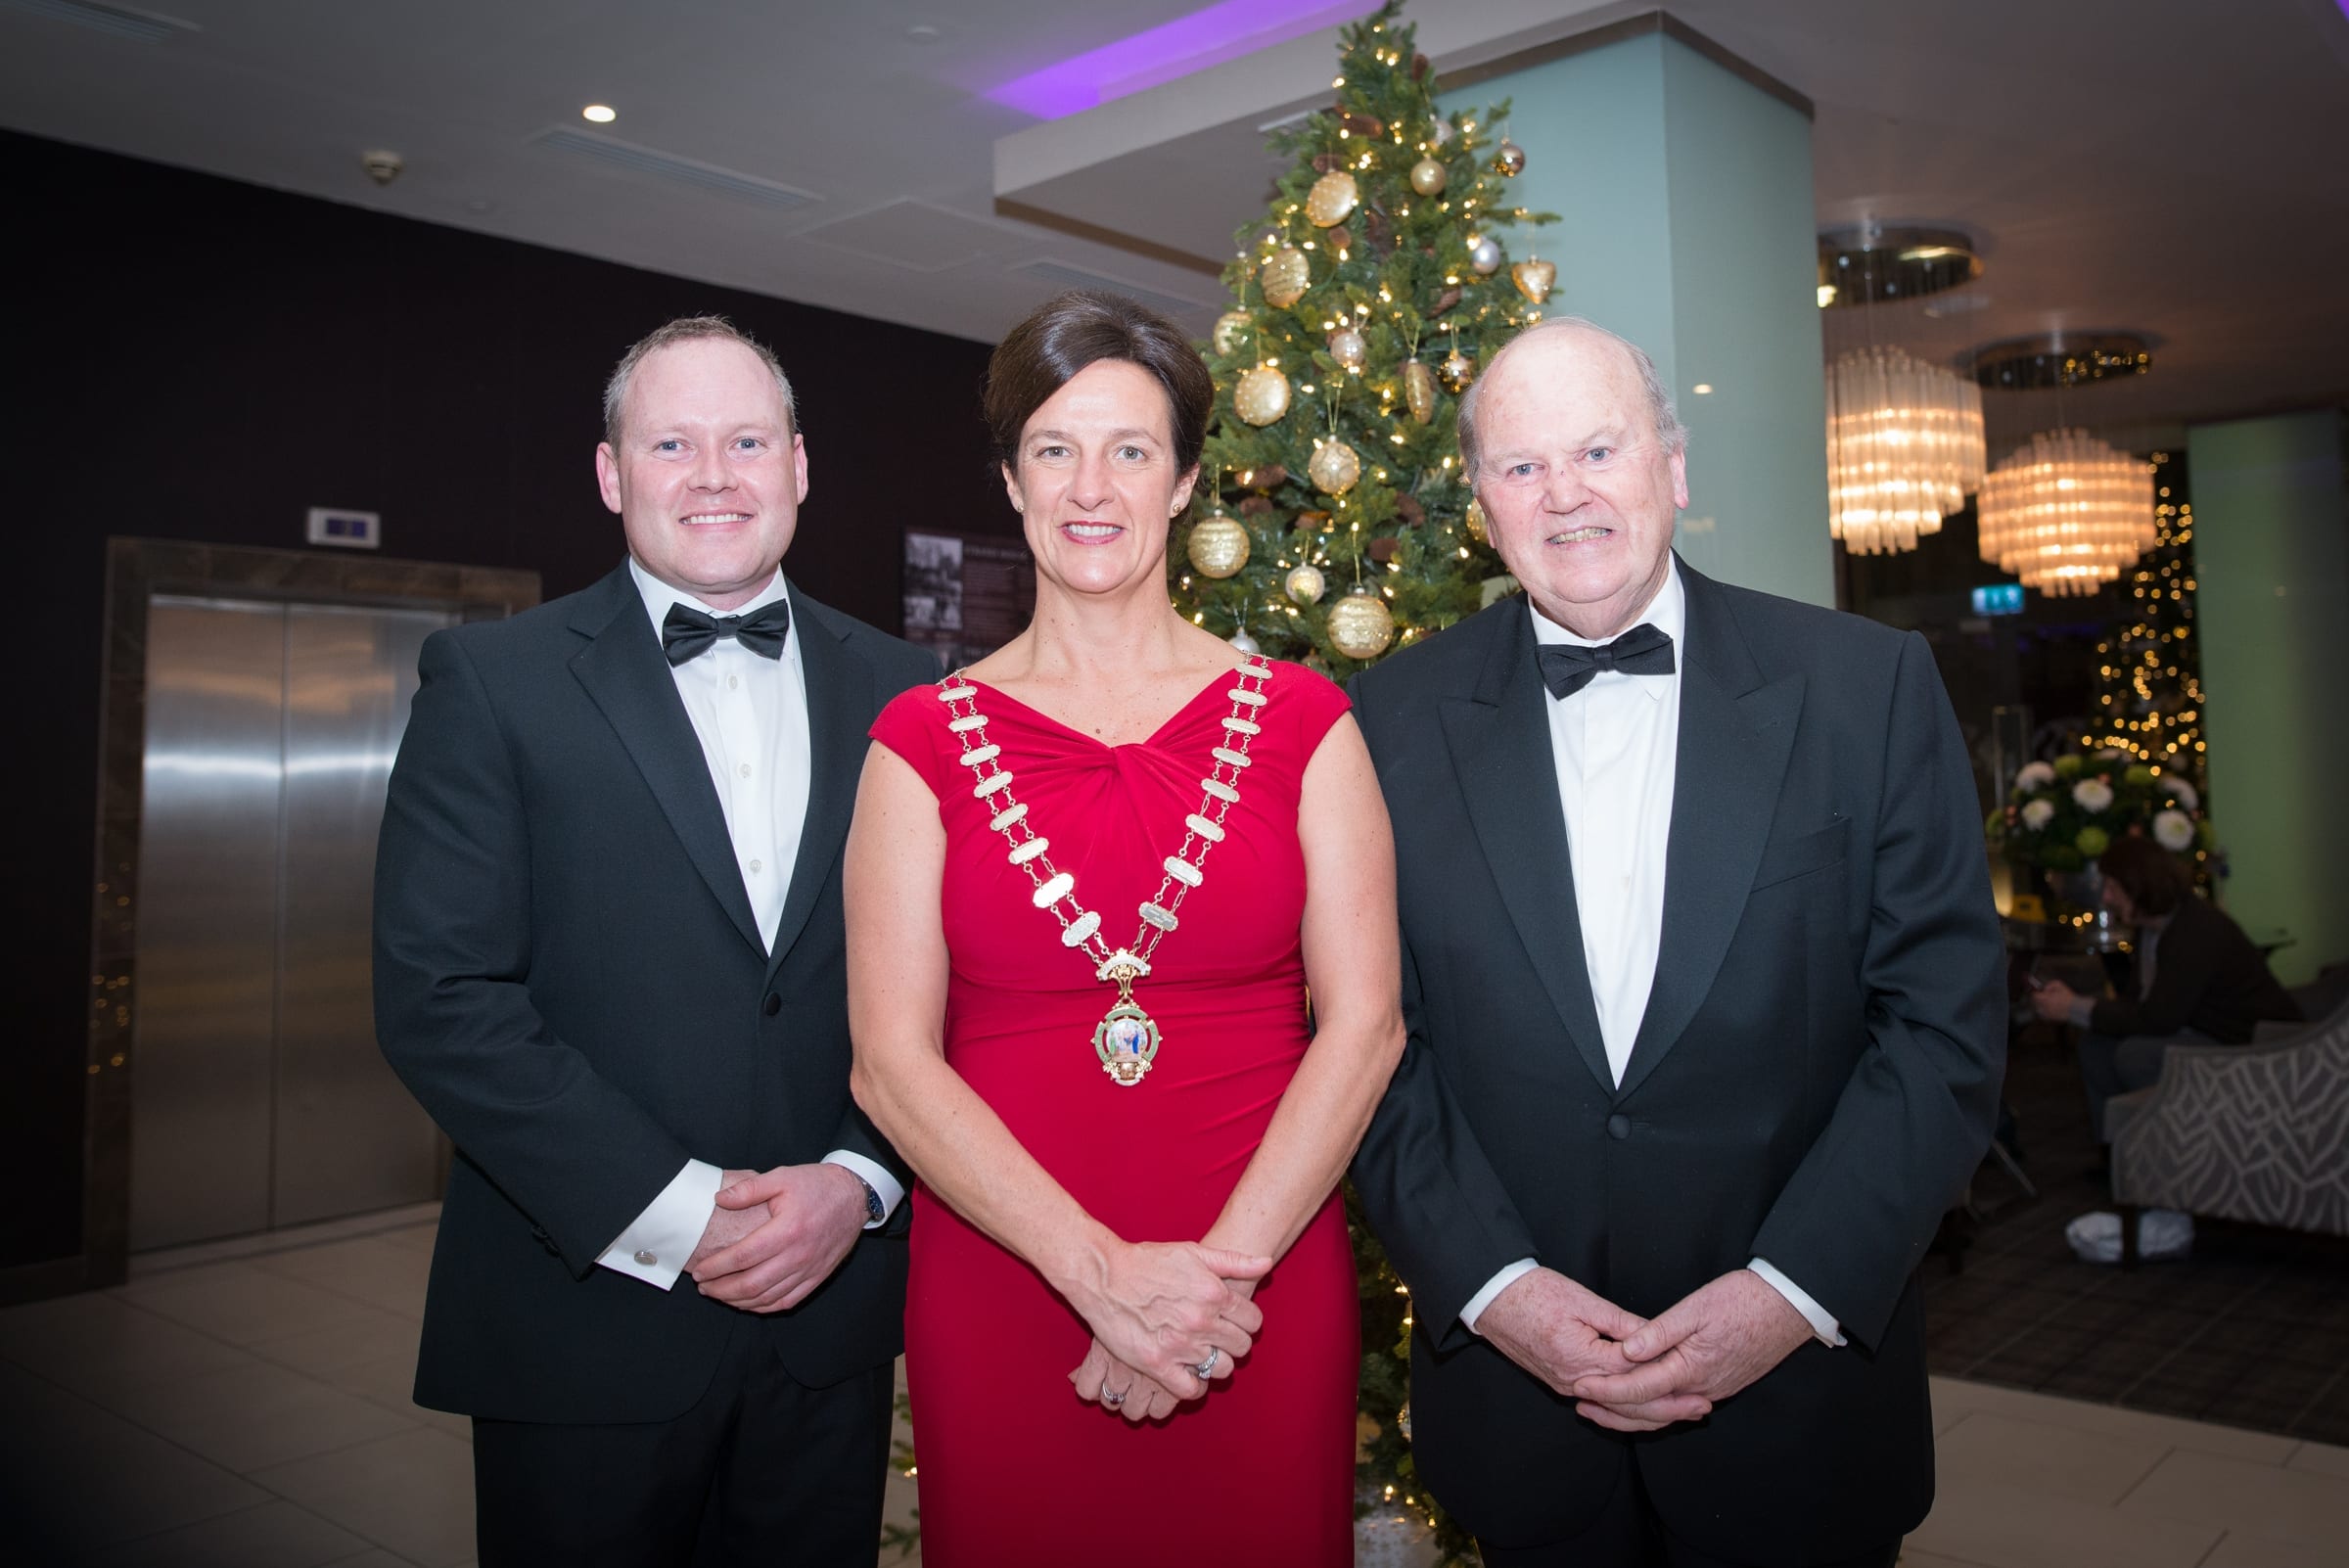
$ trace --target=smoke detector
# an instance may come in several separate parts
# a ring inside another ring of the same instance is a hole
[[[361,167],[378,186],[390,186],[404,169],[404,160],[394,152],[384,150],[372,150],[360,154]]]

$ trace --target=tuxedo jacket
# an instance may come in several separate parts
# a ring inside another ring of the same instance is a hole
[[[691,1159],[760,1171],[850,1148],[911,1179],[851,1099],[840,860],[872,719],[892,696],[937,675],[936,658],[787,589],[805,675],[811,758],[808,807],[771,957],[761,943],[703,752],[636,586],[624,565],[594,586],[512,618],[439,631],[423,645],[420,687],[390,783],[376,873],[374,971],[378,1035],[387,1058],[455,1146],[428,1291],[416,1389],[419,1404],[486,1417],[563,1423],[657,1421],[680,1414],[704,1393],[739,1313],[699,1295],[688,1275],[667,1292],[595,1262]],[[894,1358],[900,1348],[905,1258],[901,1207],[895,1226],[863,1235],[832,1277],[794,1311],[752,1319],[797,1381],[820,1388]]]
[[[1510,598],[1357,676],[1352,693],[1396,825],[1407,1044],[1353,1170],[1365,1209],[1413,1296],[1411,1390],[1417,1473],[1449,1510],[1493,1545],[1541,1545],[1583,1529],[1620,1477],[1627,1446],[1663,1521],[1694,1545],[1739,1562],[1806,1562],[1854,1555],[1896,1539],[1928,1511],[1933,1461],[1915,1265],[1988,1145],[2004,1068],[2003,963],[1969,762],[1925,642],[1863,620],[1716,583],[1681,564],[1686,619],[1660,952],[1648,1002],[1620,1087],[1613,1083],[1592,1005],[1529,604]],[[1697,1422],[1630,1441],[1593,1425],[1458,1322],[1461,1308],[1501,1267],[1530,1256],[1644,1317],[1761,1256],[1839,1318],[1848,1346],[1807,1341],[1773,1371]]]

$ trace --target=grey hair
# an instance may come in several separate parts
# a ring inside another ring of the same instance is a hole
[[[673,319],[636,342],[623,354],[605,385],[602,405],[605,440],[617,447],[622,434],[622,416],[630,380],[637,367],[653,353],[680,343],[708,340],[731,341],[753,351],[772,374],[781,397],[788,432],[797,435],[796,405],[792,387],[774,352],[720,315],[700,315]]]
[[[1635,344],[1586,318],[1570,315],[1547,318],[1514,337],[1497,351],[1460,398],[1456,416],[1456,435],[1466,478],[1473,485],[1482,460],[1475,426],[1476,411],[1484,386],[1513,348],[1539,335],[1565,329],[1581,329],[1605,339],[1625,349],[1638,370],[1655,432],[1669,454],[1686,450],[1688,432],[1677,413],[1677,407],[1651,357]]]

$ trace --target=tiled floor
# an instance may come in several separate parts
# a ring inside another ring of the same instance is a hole
[[[301,1245],[243,1256],[227,1247],[150,1262],[124,1289],[0,1311],[0,1498],[8,1560],[37,1565],[142,1565],[146,1568],[457,1567],[473,1558],[469,1432],[463,1420],[413,1407],[407,1396],[432,1230],[429,1214],[410,1213],[312,1231]],[[2334,1568],[2349,1562],[2349,1449],[1939,1377],[1934,1380],[1941,1498],[1904,1554],[1906,1568]],[[889,1518],[908,1521],[916,1483],[893,1476]],[[1406,1541],[1379,1541],[1362,1561],[1412,1562]]]

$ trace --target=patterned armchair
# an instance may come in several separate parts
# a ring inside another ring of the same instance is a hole
[[[2295,1026],[2288,1037],[2242,1046],[2170,1047],[2156,1084],[2109,1100],[2107,1110],[2114,1201],[2122,1205],[2175,1209],[2201,1216],[2349,1236],[2349,1004],[2343,1004],[2321,1023]]]

